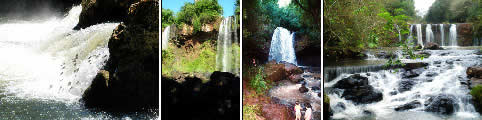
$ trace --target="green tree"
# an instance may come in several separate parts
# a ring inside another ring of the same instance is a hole
[[[194,26],[193,27],[193,33],[198,33],[196,32],[200,31],[202,25],[214,22],[222,13],[223,11],[221,6],[219,5],[217,0],[199,0],[198,2],[192,3],[188,2],[184,3],[184,6],[182,6],[180,11],[177,15],[177,19],[178,25],[185,24]]]
[[[168,9],[162,9],[161,16],[161,20],[163,21],[162,24],[162,29],[174,23],[175,23],[175,21],[174,12],[172,10]]]

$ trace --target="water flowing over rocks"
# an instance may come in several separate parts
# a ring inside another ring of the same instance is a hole
[[[282,80],[287,78],[293,81],[300,80],[300,78],[295,75],[297,75],[303,73],[303,70],[295,65],[290,63],[285,62],[281,62],[277,63],[275,61],[271,61],[265,65],[265,69],[264,72],[265,72],[267,76],[267,80],[274,81],[274,82]]]
[[[82,0],[81,4],[83,8],[79,19],[79,23],[77,25],[74,29],[82,29],[92,25],[105,22],[124,21],[127,16],[129,11],[128,10],[131,4],[139,1],[141,0]]]
[[[413,109],[421,106],[421,103],[417,100],[410,102],[406,104],[400,106],[396,108],[395,107],[395,111],[403,111]]]
[[[158,14],[159,6],[158,1],[143,1],[133,4],[129,9],[128,17],[125,22],[120,24],[114,31],[109,41],[109,47],[110,57],[105,68],[109,75],[108,79],[98,76],[106,73],[101,71],[93,81],[91,86],[84,93],[82,99],[87,107],[99,108],[114,111],[135,111],[153,108],[157,110],[159,98],[159,83],[159,59],[159,28],[159,18]],[[95,96],[102,96],[103,99],[96,98]],[[105,80],[108,85],[99,83],[104,83]],[[107,87],[98,87],[104,85]]]
[[[342,95],[342,97],[348,100],[351,100],[356,103],[361,104],[365,104],[379,101],[383,99],[383,97],[382,93],[376,90],[370,85],[368,83],[368,78],[357,74],[350,76],[339,81],[334,85],[334,88],[343,89],[345,90]]]
[[[456,103],[456,98],[454,97],[456,96],[443,94],[438,96],[429,98],[425,103],[426,103],[426,111],[438,113],[445,114],[451,114],[455,112],[455,110],[458,106]]]
[[[239,119],[239,86],[239,82],[240,78],[231,73],[225,72],[220,72],[216,71],[211,74],[210,79],[207,83],[202,83],[201,79],[194,77],[188,77],[180,84],[177,79],[162,77],[162,94],[164,99],[161,101],[163,106],[161,107],[163,113],[162,119],[211,119]],[[205,112],[198,112],[203,111]]]

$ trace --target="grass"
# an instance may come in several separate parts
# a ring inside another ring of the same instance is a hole
[[[261,114],[261,106],[257,105],[243,105],[243,120],[257,120],[256,116],[260,116]]]
[[[199,45],[194,46],[191,50],[185,50],[184,48],[170,47],[166,50],[162,50],[162,74],[168,76],[175,72],[189,73],[198,72],[202,73],[207,72],[212,72],[216,70],[216,53],[214,45],[209,40]]]

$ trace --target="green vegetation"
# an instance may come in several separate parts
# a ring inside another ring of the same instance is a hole
[[[481,29],[482,23],[481,24],[482,18],[482,0],[436,0],[430,8],[426,16],[425,17],[425,21],[429,23],[472,23],[474,27],[475,32],[474,36],[477,37],[482,37],[482,27]]]
[[[261,114],[261,106],[257,105],[243,105],[243,120],[257,120],[256,116],[262,115]]]
[[[267,81],[264,80],[266,79],[264,79],[266,75],[265,75],[263,71],[264,69],[264,68],[260,66],[261,67],[254,67],[250,69],[254,69],[256,71],[255,76],[251,79],[250,84],[251,87],[259,94],[263,94],[269,89]]]
[[[204,24],[212,23],[216,21],[216,19],[220,17],[223,11],[221,6],[219,5],[217,0],[200,0],[194,3],[186,2],[181,8],[181,9],[177,15],[177,24],[180,25],[185,24],[194,26],[193,27],[193,32],[194,34],[200,31],[201,30],[201,26]]]
[[[168,9],[162,9],[161,18],[162,22],[163,20],[162,25],[162,27],[161,25],[162,29],[163,29],[168,26],[174,23],[175,23],[175,21],[174,12],[172,10]]]
[[[190,72],[188,73],[196,72],[200,72],[202,73],[207,72],[211,72],[215,71],[216,62],[214,62],[216,57],[215,48],[214,50],[213,44],[210,39],[199,46],[194,46],[196,47],[196,51],[186,51],[185,49],[179,48],[171,48],[162,51],[162,61],[163,59],[162,68],[162,74],[167,75],[171,75],[172,72]],[[176,55],[178,56],[174,56],[174,54]]]
[[[348,53],[352,52],[359,53],[368,48],[375,48],[379,47],[400,45],[398,39],[398,29],[403,36],[409,34],[409,28],[407,22],[414,19],[414,9],[412,0],[371,0],[370,2],[353,0],[342,1],[332,0],[325,0],[324,5],[324,39],[325,39],[324,44],[325,50],[338,50],[344,53]]]
[[[474,99],[474,100],[476,107],[477,108],[478,108],[482,107],[482,85],[478,85],[473,88],[472,89],[470,93]],[[482,108],[481,110],[478,111],[481,112],[482,112]]]

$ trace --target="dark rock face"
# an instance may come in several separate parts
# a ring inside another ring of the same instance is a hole
[[[131,4],[139,1],[141,0],[82,0],[81,4],[83,8],[79,19],[79,23],[77,25],[74,29],[82,29],[99,23],[106,22],[111,21],[109,22],[118,21],[124,21],[124,20],[127,16],[129,11],[128,10]]]
[[[379,101],[383,99],[383,96],[381,92],[377,91],[371,86],[368,83],[368,78],[358,75],[360,74],[356,74],[349,77],[343,79],[338,82],[334,85],[334,88],[342,89],[346,89],[345,90],[342,95],[346,100],[351,100],[356,103],[359,104],[366,104],[375,102]]]
[[[331,119],[330,118],[333,114],[333,112],[330,106],[330,100],[328,96],[324,93],[323,96],[323,119],[327,120]]]
[[[304,80],[301,76],[301,74],[297,74],[299,75],[293,75],[289,76],[289,80],[294,83],[298,83]]]
[[[433,50],[440,50],[444,48],[442,48],[436,43],[432,42],[428,42],[428,44],[427,42],[424,49]]]
[[[467,76],[469,77],[482,78],[482,67],[468,67],[466,71]]]
[[[406,63],[405,66],[401,67],[404,68],[406,70],[410,70],[420,68],[425,67],[429,65],[428,63],[418,62],[416,63]]]
[[[443,114],[451,114],[455,112],[455,108],[458,107],[456,103],[456,99],[455,96],[442,94],[434,97],[429,98],[426,102],[427,103],[425,111],[438,113]]]
[[[421,106],[421,103],[419,101],[415,100],[415,101],[410,102],[400,106],[394,109],[397,111],[402,111],[416,108]]]
[[[301,93],[305,93],[309,91],[307,87],[304,85],[302,85],[299,89],[300,94]]]
[[[109,47],[110,57],[104,69],[109,72],[108,87],[104,89],[98,89],[97,84],[92,84],[84,93],[82,100],[88,108],[89,107],[98,108],[113,111],[134,111],[150,109],[158,109],[159,93],[159,61],[159,46],[158,42],[159,28],[158,30],[159,20],[158,11],[159,5],[157,1],[144,1],[132,5],[129,11],[128,19],[124,24],[120,24],[115,30],[109,41]],[[93,83],[101,83],[102,79],[94,79]],[[93,96],[102,96],[106,99],[99,100]]]
[[[239,83],[240,78],[230,73],[217,71],[212,73],[208,82],[203,84],[199,78],[185,78],[186,81],[179,83],[175,80],[171,78],[167,78],[163,77],[161,81],[162,83],[162,115],[162,119],[197,119],[201,120],[208,119],[239,119],[239,90],[240,92]]]
[[[408,91],[417,83],[411,80],[404,80],[400,82],[399,84],[400,88],[399,86],[398,90],[400,93],[407,91]]]
[[[422,68],[417,68],[419,69],[414,69],[406,71],[405,71],[401,74],[402,78],[412,78],[417,77],[426,69]]]

